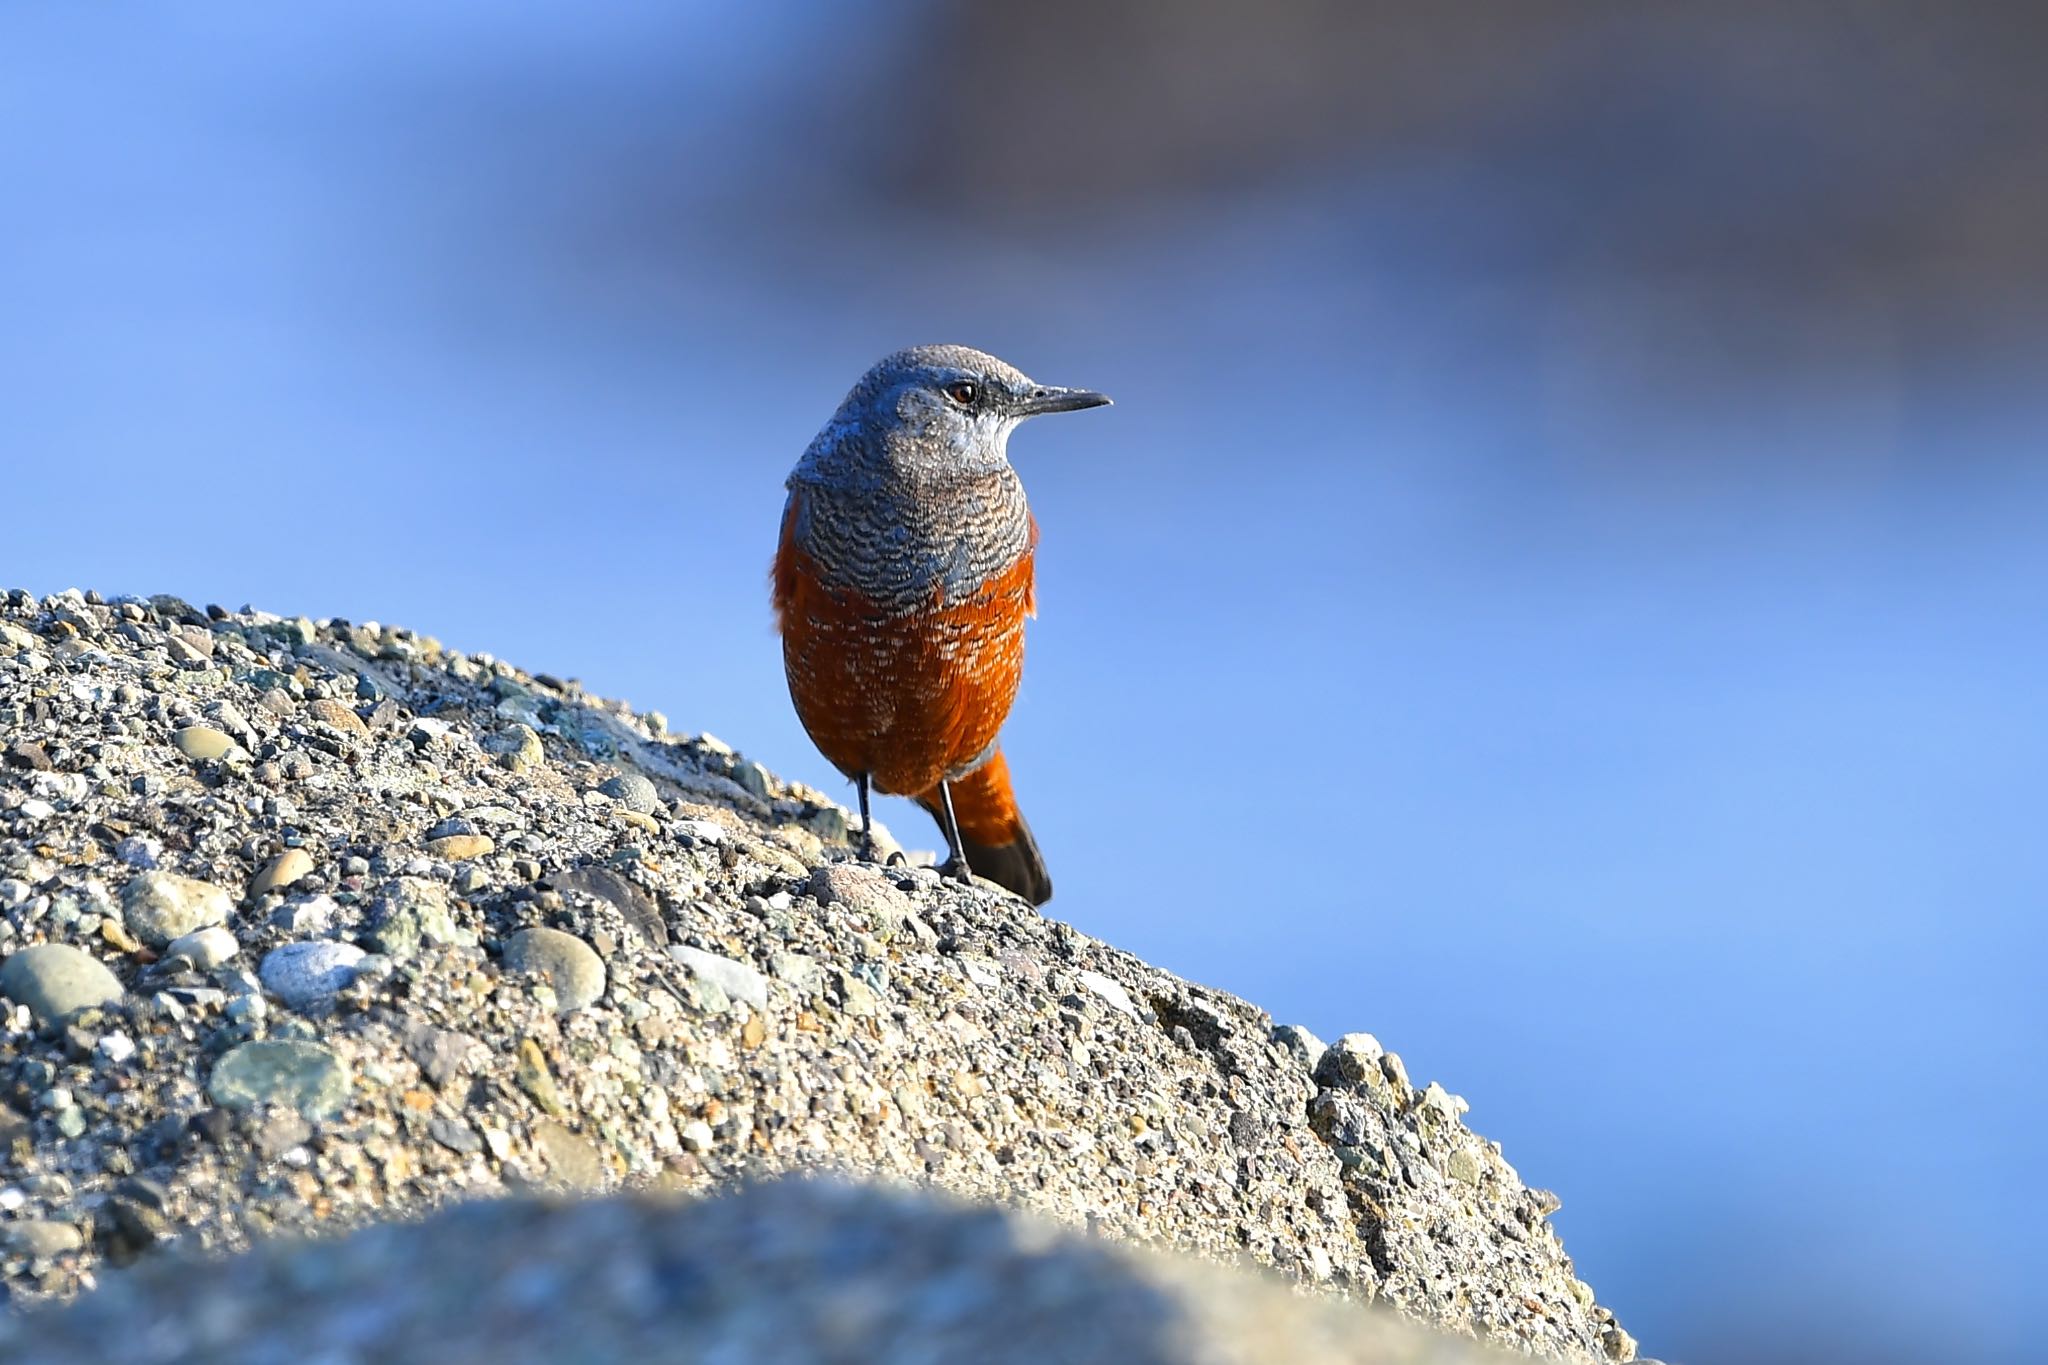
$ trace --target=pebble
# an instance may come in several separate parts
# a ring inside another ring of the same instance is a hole
[[[398,961],[409,961],[427,944],[446,945],[474,943],[475,935],[457,925],[446,886],[424,878],[407,876],[396,878],[386,886],[380,898],[370,941],[379,951]]]
[[[914,911],[914,902],[897,887],[894,879],[878,867],[860,863],[834,863],[819,867],[810,876],[805,889],[822,904],[842,906],[892,927]]]
[[[332,1118],[346,1107],[353,1082],[347,1069],[330,1048],[306,1041],[248,1041],[230,1050],[215,1064],[207,1088],[212,1100],[226,1108],[242,1110],[269,1103],[288,1105],[309,1119]]]
[[[253,900],[273,891],[284,890],[308,875],[313,869],[313,859],[303,848],[292,848],[281,853],[260,871],[250,884],[249,897]]]
[[[0,964],[0,993],[26,1007],[38,1023],[55,1024],[83,1010],[102,1007],[118,1002],[123,996],[122,984],[102,962],[83,950],[69,944],[43,944],[17,951]]]
[[[164,960],[180,959],[198,970],[209,970],[230,960],[239,952],[240,944],[234,934],[221,926],[210,926],[182,936],[170,942],[164,949]]]
[[[486,856],[495,850],[495,842],[488,836],[477,834],[452,834],[428,840],[425,846],[427,851],[435,857],[451,861],[462,861]]]
[[[147,871],[135,876],[123,891],[123,914],[127,929],[145,943],[156,948],[205,927],[224,924],[232,909],[232,901],[227,891],[208,882],[164,871]]]
[[[237,748],[230,735],[210,725],[196,724],[179,729],[174,736],[174,743],[181,753],[196,762],[215,761],[226,757]]]
[[[43,746],[36,741],[15,741],[0,752],[0,765],[39,771],[49,771],[53,765]]]
[[[546,927],[531,927],[518,931],[506,942],[503,959],[508,970],[544,977],[555,993],[559,1013],[570,1014],[588,1007],[601,999],[607,983],[604,963],[588,943],[572,934]]]
[[[1300,1063],[1304,1071],[1313,1074],[1322,1056],[1327,1050],[1327,1045],[1311,1031],[1301,1025],[1278,1025],[1272,1031],[1272,1040]]]
[[[0,1248],[9,1254],[34,1259],[47,1259],[77,1251],[84,1245],[80,1229],[71,1224],[47,1219],[17,1219],[0,1224]]]
[[[771,800],[771,776],[760,763],[750,760],[741,760],[733,764],[731,777],[744,790],[762,800]]]
[[[1141,1019],[1140,1013],[1125,988],[1118,982],[1100,973],[1083,969],[1075,974],[1086,988],[1116,1009],[1133,1019]]]
[[[545,752],[538,735],[531,727],[522,723],[513,723],[487,737],[482,745],[485,751],[493,755],[498,765],[516,774],[521,774],[530,771],[545,761]]]
[[[608,779],[600,786],[599,790],[632,811],[642,814],[651,814],[662,809],[662,803],[658,792],[651,780],[638,772],[621,772]]]
[[[331,698],[316,698],[306,703],[306,711],[316,721],[353,736],[361,737],[367,735],[367,728],[362,720],[352,708],[345,703]]]
[[[750,966],[689,945],[675,944],[669,947],[668,953],[692,973],[714,984],[730,999],[743,1001],[757,1010],[765,1010],[767,1006],[767,979],[762,973]]]
[[[294,1010],[308,1013],[330,1007],[335,996],[352,982],[365,951],[352,944],[328,940],[286,943],[264,955],[258,973],[264,988]]]
[[[1318,1084],[1332,1087],[1357,1088],[1363,1085],[1376,1085],[1385,1077],[1382,1065],[1385,1050],[1371,1033],[1351,1032],[1340,1036],[1321,1056],[1315,1065],[1314,1078]]]

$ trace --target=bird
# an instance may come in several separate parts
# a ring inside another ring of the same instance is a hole
[[[949,846],[942,871],[969,884],[976,874],[1039,906],[1051,899],[1052,884],[1036,841],[1017,804],[999,735],[1017,695],[1022,675],[1025,621],[1036,612],[1035,560],[1039,531],[1007,449],[1011,434],[1026,418],[1110,405],[1099,391],[1042,385],[990,354],[961,345],[929,345],[893,352],[864,372],[791,471],[771,575],[773,604],[790,696],[799,719],[821,754],[856,786],[862,830],[861,855],[874,861],[870,792],[912,797],[934,817]]]

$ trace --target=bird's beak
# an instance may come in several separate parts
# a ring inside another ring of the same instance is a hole
[[[1011,409],[1021,418],[1051,413],[1069,412],[1110,405],[1112,400],[1104,394],[1088,390],[1040,385],[1033,388]]]

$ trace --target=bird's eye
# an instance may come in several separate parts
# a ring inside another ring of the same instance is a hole
[[[968,381],[960,381],[947,386],[945,393],[954,402],[963,406],[971,405],[979,395],[978,385]]]

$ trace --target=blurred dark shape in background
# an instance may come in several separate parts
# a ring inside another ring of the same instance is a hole
[[[243,1],[190,10],[15,5],[0,14],[1,578],[400,621],[710,727],[791,776],[827,780],[784,699],[763,585],[785,470],[861,368],[900,344],[962,340],[1119,401],[1101,425],[1020,435],[1016,452],[1045,533],[1033,658],[1007,747],[1060,888],[1056,916],[1328,1034],[1369,1027],[1471,1101],[1524,1174],[1563,1193],[1566,1245],[1650,1353],[1697,1365],[1852,1358],[2018,1364],[2036,1352],[2038,1164],[2048,808],[2048,390],[2048,8],[2006,4],[1426,5],[1195,1],[539,6],[373,0],[335,11]]]

